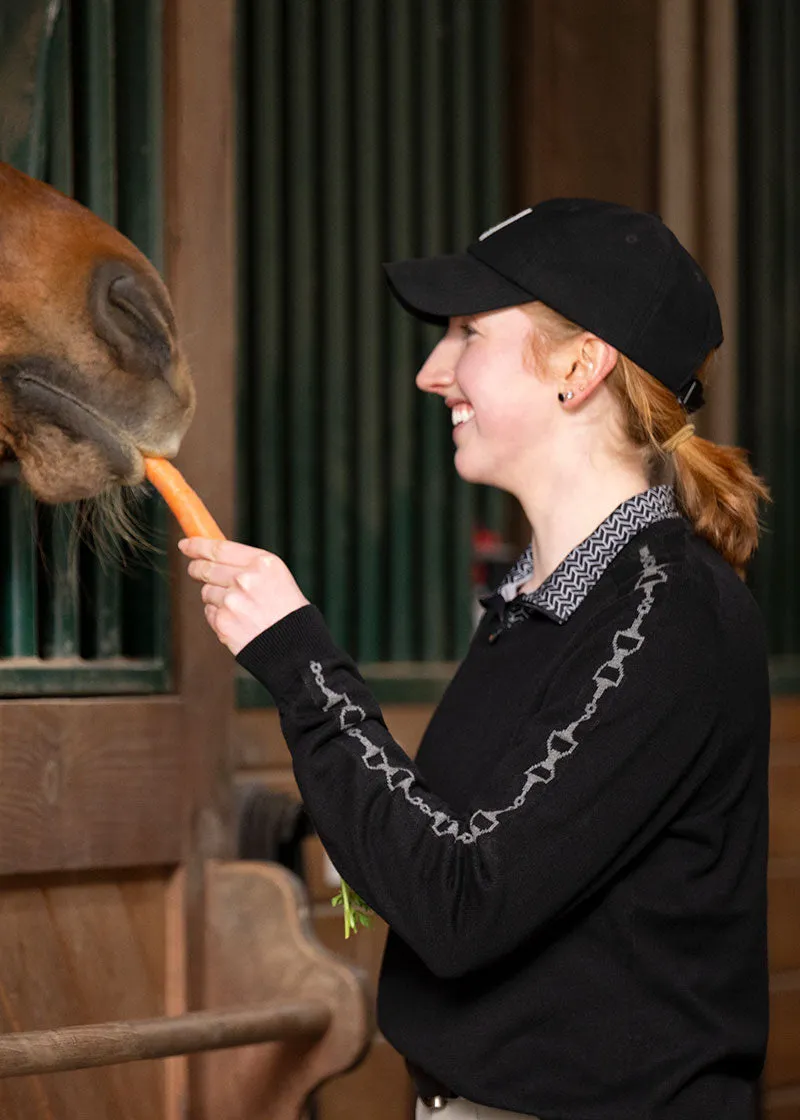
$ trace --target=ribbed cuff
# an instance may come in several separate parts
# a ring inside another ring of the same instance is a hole
[[[337,654],[338,649],[333,641],[322,614],[312,603],[294,611],[250,641],[239,653],[235,660],[266,687],[278,703],[295,680],[299,671],[307,666],[310,660],[325,660]]]

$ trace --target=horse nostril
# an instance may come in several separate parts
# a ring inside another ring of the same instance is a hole
[[[89,307],[95,331],[113,350],[121,367],[129,372],[148,377],[162,377],[169,381],[172,369],[174,322],[171,309],[164,295],[149,277],[121,261],[105,261],[95,269],[89,295]]]

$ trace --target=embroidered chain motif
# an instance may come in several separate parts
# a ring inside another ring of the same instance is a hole
[[[390,791],[401,790],[407,801],[431,819],[433,832],[439,836],[449,836],[459,843],[471,844],[495,829],[503,815],[521,808],[534,786],[550,783],[555,776],[558,763],[576,750],[580,742],[576,734],[581,725],[593,717],[604,694],[620,685],[625,675],[625,661],[640,650],[645,640],[641,625],[653,607],[655,586],[666,582],[668,577],[663,566],[658,565],[648,547],[644,546],[639,553],[643,569],[635,588],[644,592],[637,607],[635,620],[626,628],[617,631],[612,640],[612,655],[592,674],[596,687],[582,714],[564,728],[551,732],[548,738],[546,758],[525,770],[520,791],[509,805],[498,809],[479,809],[473,813],[465,830],[460,822],[428,804],[423,797],[412,792],[416,779],[411,769],[391,766],[384,750],[372,742],[357,725],[367,720],[364,709],[352,703],[347,693],[338,693],[327,687],[320,662],[311,662],[309,667],[319,688],[326,698],[324,712],[341,705],[338,713],[340,730],[358,741],[364,749],[362,760],[367,769],[383,772]]]

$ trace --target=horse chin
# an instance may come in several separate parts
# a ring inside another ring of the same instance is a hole
[[[23,482],[37,500],[50,504],[57,504],[95,497],[113,488],[139,483],[142,476],[141,456],[132,445],[126,445],[117,439],[113,440],[113,454],[109,455],[111,439],[98,442],[87,439],[77,439],[69,433],[51,424],[38,427],[35,436],[25,439],[24,447],[15,448]]]

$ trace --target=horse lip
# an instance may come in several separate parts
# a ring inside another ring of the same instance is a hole
[[[122,432],[110,421],[88,405],[58,386],[52,384],[25,370],[21,370],[15,379],[19,391],[38,399],[46,413],[52,413],[52,397],[59,400],[59,415],[50,415],[50,421],[63,430],[79,438],[87,439],[101,447],[108,459],[110,468],[121,481],[128,478],[134,469],[134,457]]]

